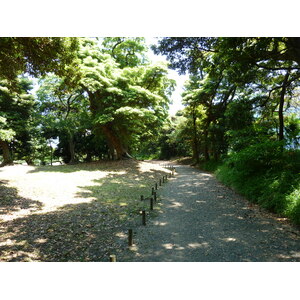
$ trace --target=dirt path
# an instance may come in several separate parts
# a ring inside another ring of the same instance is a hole
[[[160,204],[156,207],[158,216],[152,218],[146,226],[138,225],[134,231],[135,246],[118,254],[118,261],[173,262],[181,261],[192,262],[200,261],[211,262],[224,261],[228,262],[237,261],[243,262],[268,261],[300,261],[300,235],[298,230],[285,223],[279,221],[273,216],[264,212],[257,207],[249,204],[246,200],[221,184],[209,173],[202,172],[194,168],[188,166],[176,165],[177,175],[159,190]]]

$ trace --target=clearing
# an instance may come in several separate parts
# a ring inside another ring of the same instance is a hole
[[[153,184],[168,171],[158,165],[146,162],[130,160],[115,162],[107,162],[71,165],[35,167],[18,165],[0,168],[0,261],[108,261],[110,252],[126,245],[126,231],[130,223],[136,218],[141,207],[140,195],[150,195]]]

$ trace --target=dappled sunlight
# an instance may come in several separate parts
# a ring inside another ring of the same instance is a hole
[[[208,248],[209,246],[210,245],[206,242],[201,243],[197,242],[193,242],[195,243],[188,243],[187,246],[189,248],[195,249],[200,248]]]
[[[170,243],[166,243],[161,245],[166,249],[174,249],[172,248],[176,246]]]
[[[222,238],[220,239],[226,242],[234,242],[238,239],[232,237],[228,237],[226,238]]]
[[[165,222],[155,221],[154,222],[153,221],[154,225],[161,226],[165,226],[169,223]]]
[[[34,167],[30,166],[11,166],[1,169],[0,176],[0,195],[1,199],[0,208],[0,261],[107,261],[110,249],[127,245],[125,224],[132,223],[136,218],[140,219],[138,212],[149,203],[139,201],[141,194],[149,198],[153,185],[169,171],[154,164],[132,160],[124,161],[71,165]],[[159,212],[157,203],[155,213]],[[162,222],[159,226],[167,226]]]
[[[207,201],[201,200],[196,200],[196,203],[207,203]]]
[[[182,203],[175,201],[174,202],[173,201],[171,205],[169,205],[169,207],[174,208],[182,207],[184,205]]]
[[[7,219],[0,220],[0,244],[1,260],[6,261],[108,261],[108,254],[117,254],[117,261],[122,261],[121,251],[128,249],[136,261],[256,261],[256,252],[263,250],[263,260],[299,260],[299,247],[290,248],[295,251],[286,251],[284,244],[270,257],[269,240],[272,230],[279,236],[284,236],[284,231],[279,224],[274,224],[268,219],[256,219],[254,209],[229,190],[216,183],[214,179],[207,176],[188,176],[183,177],[179,167],[177,177],[168,179],[169,183],[158,187],[158,199],[153,212],[149,211],[149,200],[154,183],[169,171],[159,166],[147,162],[127,161],[121,163],[119,169],[117,163],[111,163],[115,168],[94,168],[71,171],[65,169],[73,170],[74,166],[65,166],[55,173],[53,168],[47,167],[51,171],[40,170],[34,173],[34,167],[18,167],[18,173],[12,172],[13,176],[4,176],[5,172],[0,172],[0,184],[4,195],[9,194],[9,199],[21,198],[6,205],[4,200],[0,213]],[[128,248],[127,233],[128,228],[134,228],[134,245]],[[141,209],[147,211],[147,227],[141,224]],[[140,243],[139,234],[142,230],[147,237],[146,243]],[[141,202],[141,195],[148,199]],[[248,252],[243,253],[243,249],[252,249]],[[255,243],[250,241],[255,236]],[[177,213],[181,218],[176,219]],[[144,253],[147,246],[149,251]]]
[[[84,197],[78,197],[78,194],[83,186],[95,186],[99,184],[97,180],[116,175],[122,176],[126,175],[126,171],[107,171],[97,170],[89,171],[83,170],[75,172],[64,173],[58,172],[43,172],[33,173],[34,167],[28,166],[9,166],[0,175],[0,180],[6,178],[8,182],[7,186],[16,189],[17,193],[20,197],[31,199],[33,201],[39,201],[41,204],[38,211],[42,213],[53,211],[59,207],[70,204],[76,204],[85,202],[89,202],[96,199],[91,194],[90,198],[87,191]],[[23,217],[31,213],[32,209],[22,209],[11,214],[3,216],[2,219],[7,220],[11,220],[18,217]]]
[[[153,164],[149,162],[140,162],[142,161],[138,162],[138,169],[140,173],[151,172],[149,173],[153,172]],[[156,165],[155,168],[155,170],[159,170],[165,172],[169,172],[169,170],[158,165]]]

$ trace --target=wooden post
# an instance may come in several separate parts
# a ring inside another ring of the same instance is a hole
[[[109,258],[110,258],[110,262],[116,262],[116,255],[110,255]]]
[[[144,199],[144,196],[142,194],[141,196],[141,201],[145,200]]]
[[[154,187],[152,187],[152,195],[154,195]]]
[[[154,195],[154,201],[157,202],[157,193],[155,191],[153,195]]]
[[[159,186],[163,185],[162,184],[162,182],[160,178],[159,180]]]
[[[129,229],[128,232],[128,245],[131,246],[133,245],[133,233],[132,229]]]
[[[164,175],[162,178],[162,183],[166,182],[164,180]]]
[[[158,186],[156,182],[155,184],[155,190],[159,189],[158,188]]]
[[[144,209],[142,212],[142,224],[145,225],[146,225],[146,212]]]
[[[153,198],[151,198],[150,201],[150,210],[153,210]]]

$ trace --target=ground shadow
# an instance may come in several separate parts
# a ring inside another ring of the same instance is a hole
[[[55,211],[42,214],[35,214],[25,217],[2,223],[2,228],[5,228],[5,232],[1,235],[7,238],[0,244],[1,261],[48,261],[52,262],[65,261],[108,261],[108,256],[110,252],[117,247],[116,235],[122,231],[124,224],[120,219],[117,211],[103,205],[98,201],[94,201],[90,203],[84,203],[73,205],[67,205]]]
[[[141,224],[138,208],[141,203],[140,199],[137,195],[147,192],[150,196],[153,183],[166,174],[165,170],[158,171],[150,168],[145,171],[141,170],[138,162],[122,164],[123,174],[110,174],[104,178],[95,180],[96,185],[79,187],[83,190],[78,193],[76,197],[93,199],[86,203],[69,204],[50,212],[43,213],[39,212],[0,223],[1,236],[0,241],[0,261],[43,261],[47,262],[82,261],[109,261],[109,253],[121,253],[127,246],[127,228],[135,228]],[[20,199],[20,205],[27,206],[37,204],[39,202],[21,198],[14,191],[16,198]],[[38,171],[55,171],[57,167],[38,168]],[[107,169],[113,172],[114,170],[109,163]],[[120,164],[115,164],[116,170],[120,171]],[[121,192],[125,189],[119,187],[126,187],[127,193]],[[100,167],[96,165],[96,170]]]
[[[22,210],[36,211],[41,209],[43,205],[42,202],[33,200],[19,196],[16,188],[10,187],[8,185],[8,181],[6,180],[1,180],[0,183],[0,215],[8,214]]]
[[[123,252],[123,261],[179,261],[230,262],[237,261],[241,262],[274,261],[300,261],[300,236],[297,228],[290,227],[279,222],[264,210],[254,207],[250,203],[233,191],[219,183],[211,174],[181,166],[178,170],[178,177],[167,186],[162,194],[162,209],[158,218],[154,220],[145,228],[140,228],[137,238],[137,244],[135,250]],[[186,169],[182,173],[181,169]]]

